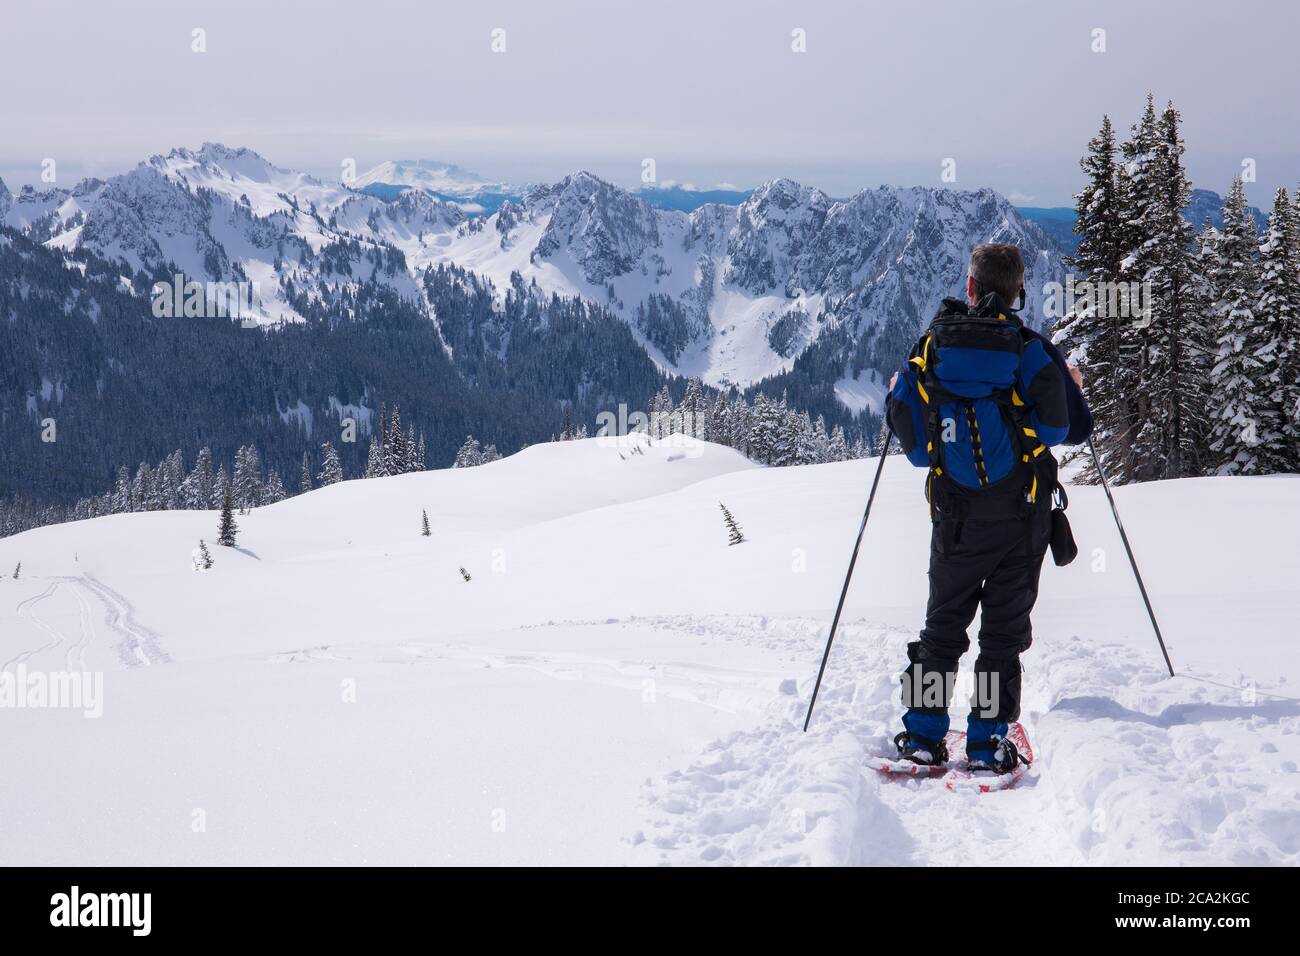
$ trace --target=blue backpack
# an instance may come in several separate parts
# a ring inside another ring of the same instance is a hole
[[[958,300],[948,298],[908,358],[907,380],[919,402],[907,394],[912,413],[901,420],[911,428],[896,429],[911,462],[929,469],[925,490],[932,517],[989,518],[1027,517],[1032,509],[1049,506],[1058,487],[1056,462],[1047,446],[1061,442],[1069,428],[1064,420],[1065,394],[1056,369],[1035,381],[1053,361],[1044,346],[996,296],[990,294],[972,310]],[[1040,421],[1030,394],[1050,390],[1051,424]]]

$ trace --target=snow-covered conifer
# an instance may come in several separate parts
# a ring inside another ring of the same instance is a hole
[[[728,541],[729,545],[736,545],[745,542],[745,538],[741,529],[733,515],[725,505],[720,502],[720,507],[722,511],[725,525],[728,533]]]
[[[234,502],[233,491],[229,481],[224,486],[222,494],[222,502],[219,529],[218,544],[227,547],[235,547],[236,537],[238,529],[234,516]]]
[[[321,488],[343,481],[343,473],[337,452],[331,443],[327,441],[321,444],[321,470],[317,478],[318,483]],[[372,451],[374,446],[372,439]],[[366,477],[370,477],[369,472]]]

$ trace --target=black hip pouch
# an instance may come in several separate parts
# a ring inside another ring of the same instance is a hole
[[[1055,566],[1068,566],[1079,554],[1066,513],[1068,502],[1064,489],[1058,483],[1054,493],[1060,505],[1050,512],[1051,523],[1050,532],[1050,548]]]

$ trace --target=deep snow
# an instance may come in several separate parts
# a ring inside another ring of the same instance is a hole
[[[49,527],[0,541],[0,662],[6,671],[103,670],[103,716],[87,720],[78,709],[0,709],[0,862],[8,864],[255,863],[795,863],[1300,864],[1300,653],[1291,619],[1300,567],[1300,477],[1193,479],[1116,490],[1180,677],[1167,678],[1100,488],[1071,489],[1071,514],[1082,555],[1071,568],[1045,567],[1033,648],[1026,656],[1026,724],[1040,760],[1012,792],[952,795],[935,781],[887,780],[862,764],[897,728],[895,672],[923,614],[928,530],[919,472],[897,457],[888,464],[811,733],[800,734],[803,712],[875,461],[763,470],[726,448],[684,441],[651,448],[637,437],[536,446],[493,465],[339,484],[239,517],[239,550],[215,547],[215,512],[139,513]],[[729,548],[717,502],[733,511],[749,541]],[[212,571],[193,572],[189,556],[202,536],[217,560]],[[419,536],[421,508],[428,510],[434,536]]]

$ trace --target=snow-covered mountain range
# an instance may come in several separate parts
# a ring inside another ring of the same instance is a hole
[[[10,192],[0,183],[0,222],[58,249],[80,250],[117,264],[138,289],[176,272],[197,281],[247,281],[256,285],[255,316],[263,324],[300,321],[305,311],[330,310],[341,296],[367,282],[388,286],[406,301],[422,302],[421,275],[430,267],[451,263],[488,277],[503,293],[515,272],[541,292],[584,297],[622,316],[661,368],[717,384],[747,385],[790,370],[802,357],[808,374],[834,381],[841,402],[853,410],[879,405],[879,383],[944,296],[960,293],[969,249],[980,241],[1009,241],[1021,245],[1029,267],[1027,321],[1042,324],[1037,289],[1063,277],[1059,246],[995,192],[882,186],[836,201],[820,190],[780,178],[764,184],[738,205],[704,204],[691,211],[653,207],[645,198],[581,171],[550,185],[533,186],[489,215],[469,219],[459,203],[432,195],[435,186],[465,198],[487,184],[447,163],[383,163],[347,187],[274,165],[250,150],[210,144],[151,157],[126,174],[64,188]],[[394,182],[408,186],[390,197],[353,189]]]

